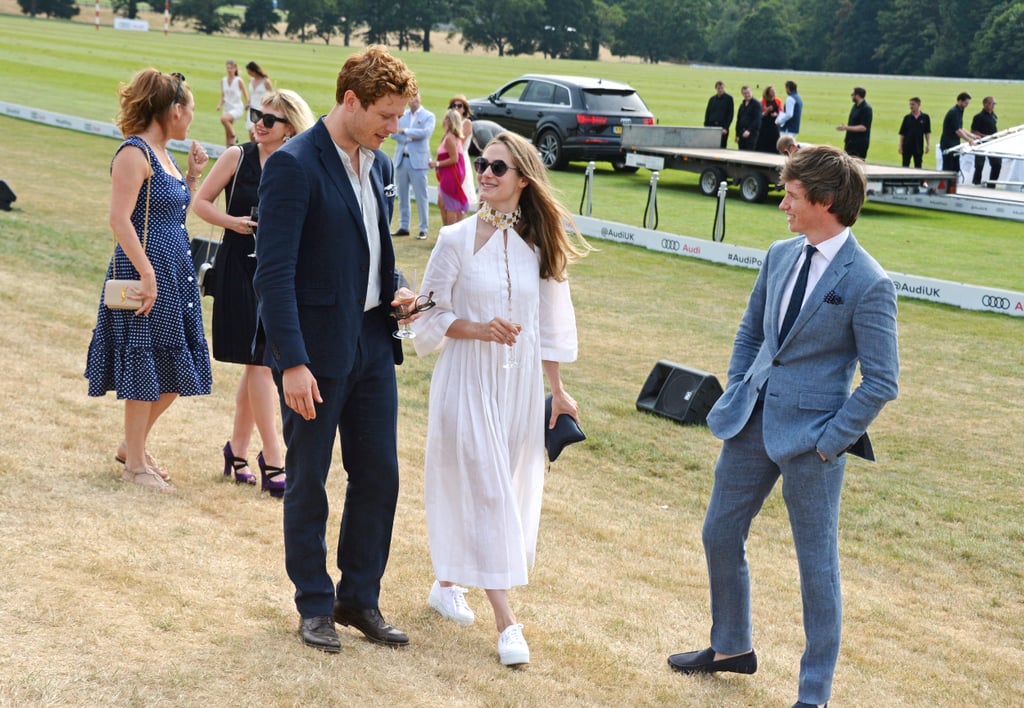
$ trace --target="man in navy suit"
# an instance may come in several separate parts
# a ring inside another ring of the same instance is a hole
[[[388,313],[395,290],[395,258],[389,232],[393,193],[391,160],[378,148],[395,129],[408,101],[419,92],[413,72],[379,45],[347,59],[336,81],[336,106],[310,129],[287,142],[267,160],[261,180],[255,285],[266,346],[266,364],[273,369],[282,403],[287,475],[283,514],[286,569],[295,586],[295,602],[301,618],[300,635],[305,644],[330,653],[341,650],[334,621],[353,626],[374,642],[404,646],[409,638],[386,622],[379,611],[380,582],[387,562],[398,492],[396,364],[402,363],[401,341],[391,337],[397,325]],[[348,476],[337,551],[341,576],[336,588],[326,567],[327,478],[335,439],[340,430],[343,465]]]
[[[786,195],[779,207],[786,212],[790,231],[801,236],[772,244],[765,257],[735,339],[725,391],[708,416],[709,429],[723,442],[702,534],[710,581],[712,623],[710,648],[669,656],[670,666],[684,673],[755,672],[758,664],[753,649],[749,575],[745,546],[750,524],[780,476],[799,567],[805,638],[796,706],[828,704],[840,642],[842,612],[838,542],[840,496],[847,452],[874,460],[866,428],[898,391],[897,305],[894,285],[879,264],[858,244],[849,228],[858,216],[866,194],[866,177],[858,161],[836,148],[824,145],[801,148],[781,168]],[[851,394],[851,384],[859,364],[861,380]]]

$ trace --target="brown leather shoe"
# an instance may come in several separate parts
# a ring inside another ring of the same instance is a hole
[[[403,646],[409,643],[408,636],[385,621],[378,609],[360,609],[344,606],[336,602],[333,609],[333,615],[335,622],[347,626],[351,626],[363,633],[367,639],[382,644],[393,646]]]
[[[304,645],[329,653],[340,653],[340,642],[332,618],[328,616],[318,616],[310,618],[302,618],[300,626],[300,635]]]

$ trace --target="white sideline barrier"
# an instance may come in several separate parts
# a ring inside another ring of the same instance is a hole
[[[149,30],[149,24],[147,20],[132,19],[118,17],[114,18],[113,27],[115,29],[148,32]]]
[[[672,255],[685,256],[725,265],[760,269],[765,254],[764,250],[695,238],[577,215],[575,219],[582,233],[587,237],[627,244]],[[889,272],[899,296],[923,300],[970,310],[984,311],[1024,318],[1024,293],[898,273]],[[122,135],[114,125],[65,115],[0,101],[0,114],[53,126],[122,140]],[[225,150],[224,146],[206,143],[201,143],[211,158],[217,157]],[[186,152],[191,143],[184,141],[171,141],[168,146],[177,151]],[[430,187],[427,192],[432,203],[436,200],[436,187]]]
[[[695,258],[721,264],[760,269],[765,254],[764,250],[738,246],[601,220],[583,216],[575,216],[576,223],[586,237],[622,243],[664,253]],[[959,307],[963,309],[984,311],[1024,318],[1024,293],[898,273],[888,272],[894,283],[899,296]]]
[[[120,131],[114,124],[81,118],[24,106],[17,104],[0,101],[0,114],[47,125],[112,138],[118,140],[124,140]],[[226,148],[222,145],[200,142],[208,155],[214,159],[220,156]],[[169,148],[176,151],[186,153],[191,145],[191,141],[170,140],[168,144]]]

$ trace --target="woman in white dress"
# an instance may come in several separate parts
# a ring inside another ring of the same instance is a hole
[[[262,111],[263,99],[266,94],[274,89],[268,74],[253,60],[246,64],[246,69],[249,76],[248,89],[249,95],[248,108],[255,108]],[[254,127],[249,110],[246,110],[246,124],[250,137],[250,141],[255,142],[256,138]]]
[[[239,76],[237,64],[232,60],[226,60],[226,76],[221,78],[221,98],[216,110],[221,111],[220,121],[224,128],[226,145],[230,147],[237,144],[237,140],[233,126],[234,122],[242,116],[248,103],[248,97],[244,84]]]
[[[448,108],[458,110],[462,115],[463,153],[467,167],[466,174],[462,184],[463,192],[467,198],[470,210],[475,209],[478,199],[473,170],[468,168],[472,163],[469,152],[473,134],[472,129],[472,111],[465,96],[460,94],[455,96],[450,102]]]
[[[505,131],[494,138],[474,164],[479,177],[480,210],[465,220],[442,228],[421,283],[421,293],[431,294],[437,306],[419,315],[413,325],[416,351],[420,356],[441,348],[431,382],[425,469],[425,502],[431,555],[436,578],[427,601],[444,617],[468,626],[475,618],[464,597],[464,585],[484,588],[495,613],[500,663],[507,665],[529,663],[529,649],[508,599],[508,589],[528,583],[528,570],[534,563],[545,469],[544,428],[565,412],[578,421],[578,406],[562,385],[559,363],[575,361],[577,351],[576,327],[566,267],[591,248],[577,231],[569,213],[555,200],[535,148],[522,137]],[[545,420],[544,374],[548,380],[553,400],[551,419]]]

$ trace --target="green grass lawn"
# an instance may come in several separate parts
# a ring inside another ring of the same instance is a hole
[[[319,115],[332,105],[334,76],[351,49],[325,44],[243,39],[182,33],[99,31],[85,24],[0,16],[0,71],[3,100],[96,120],[111,121],[117,112],[116,86],[143,65],[184,73],[196,96],[196,117],[190,135],[217,144],[224,138],[216,111],[224,59],[232,58],[241,63],[255,56],[270,73],[277,87],[298,90]],[[714,79],[721,76],[736,96],[741,82],[757,88],[770,81],[781,87],[789,73],[612,62],[553,62],[532,58],[408,52],[400,54],[418,74],[426,107],[439,112],[455,92],[482,97],[516,75],[532,71],[598,75],[630,83],[638,89],[663,125],[699,125]],[[1019,291],[1024,289],[1023,225],[1009,221],[868,203],[855,229],[858,238],[885,267],[891,271]],[[968,89],[979,98],[988,92],[998,96],[1002,126],[1024,122],[1024,92],[1011,83],[903,78],[803,75],[797,77],[807,108],[801,138],[810,142],[842,144],[834,127],[847,119],[850,83],[865,85],[876,112],[871,161],[897,164],[896,133],[910,95],[920,95],[937,126],[958,91]],[[659,230],[710,239],[716,202],[699,194],[696,174],[668,169],[659,177]],[[617,174],[602,163],[594,180],[594,217],[636,225],[642,224],[650,176],[645,169],[634,175]],[[760,249],[786,234],[783,221],[774,210],[780,195],[770,195],[767,204],[745,204],[733,194],[727,204],[727,241]],[[579,205],[584,183],[583,163],[575,163],[568,170],[551,174],[565,201],[575,210]]]
[[[343,654],[327,658],[298,644],[291,585],[283,569],[279,505],[221,480],[219,450],[230,428],[238,368],[214,362],[214,394],[175,403],[153,433],[154,454],[174,472],[177,498],[158,497],[119,482],[111,457],[121,435],[122,408],[112,397],[89,399],[82,373],[112,239],[107,220],[113,140],[0,117],[0,175],[19,193],[15,211],[0,213],[0,314],[6,365],[0,408],[0,513],[5,531],[0,620],[5,652],[0,705],[376,705],[385,701],[412,706],[777,706],[793,704],[801,649],[799,585],[782,495],[772,494],[750,534],[756,646],[763,665],[755,677],[681,678],[664,665],[667,653],[705,646],[708,631],[707,582],[699,532],[719,445],[704,426],[685,426],[635,411],[635,399],[654,362],[665,358],[724,377],[733,338],[756,272],[606,242],[570,271],[580,337],[580,360],[562,368],[567,387],[579,402],[588,441],[566,450],[547,475],[538,563],[529,585],[513,594],[535,657],[528,670],[511,672],[496,664],[494,627],[481,592],[472,591],[477,625],[459,630],[439,620],[425,604],[432,577],[423,512],[422,464],[432,358],[409,356],[398,372],[402,490],[382,604],[387,617],[413,636],[409,651],[391,652],[343,633]],[[879,462],[849,461],[841,514],[845,628],[836,681],[835,705],[956,706],[972,703],[1014,704],[1024,692],[1024,658],[1023,469],[1018,454],[1024,382],[1021,321],[904,299],[899,306],[901,393],[870,428]],[[0,16],[0,99],[108,121],[116,111],[116,86],[144,64],[186,74],[200,101],[192,136],[217,143],[216,86],[225,58],[260,60],[281,87],[296,88],[321,112],[330,107],[332,79],[347,52],[339,47],[156,33],[142,35],[67,23]],[[890,270],[1023,290],[1020,223],[869,204],[855,228],[859,239]],[[454,91],[478,96],[523,71],[602,74],[638,85],[664,123],[698,121],[714,78],[722,74],[733,90],[740,72],[620,63],[554,63],[528,59],[409,53],[429,108],[440,109]],[[697,194],[695,174],[671,173],[661,177],[661,229],[699,236],[710,233],[715,202]],[[807,139],[825,143],[831,125],[845,119],[851,77],[800,77],[812,114]],[[645,178],[602,171],[595,186],[597,216],[639,225],[647,192]],[[761,248],[788,233],[778,209],[729,199],[728,241]],[[962,84],[920,80],[892,91],[920,93],[935,116]],[[434,240],[396,239],[398,265],[422,272]],[[552,174],[568,205],[579,204],[582,169]],[[331,476],[333,546],[345,476],[338,455]],[[879,117],[886,80],[864,79]],[[990,85],[1011,116],[1011,85]],[[216,235],[212,228],[190,217],[192,235]],[[749,74],[781,84],[786,74]]]

